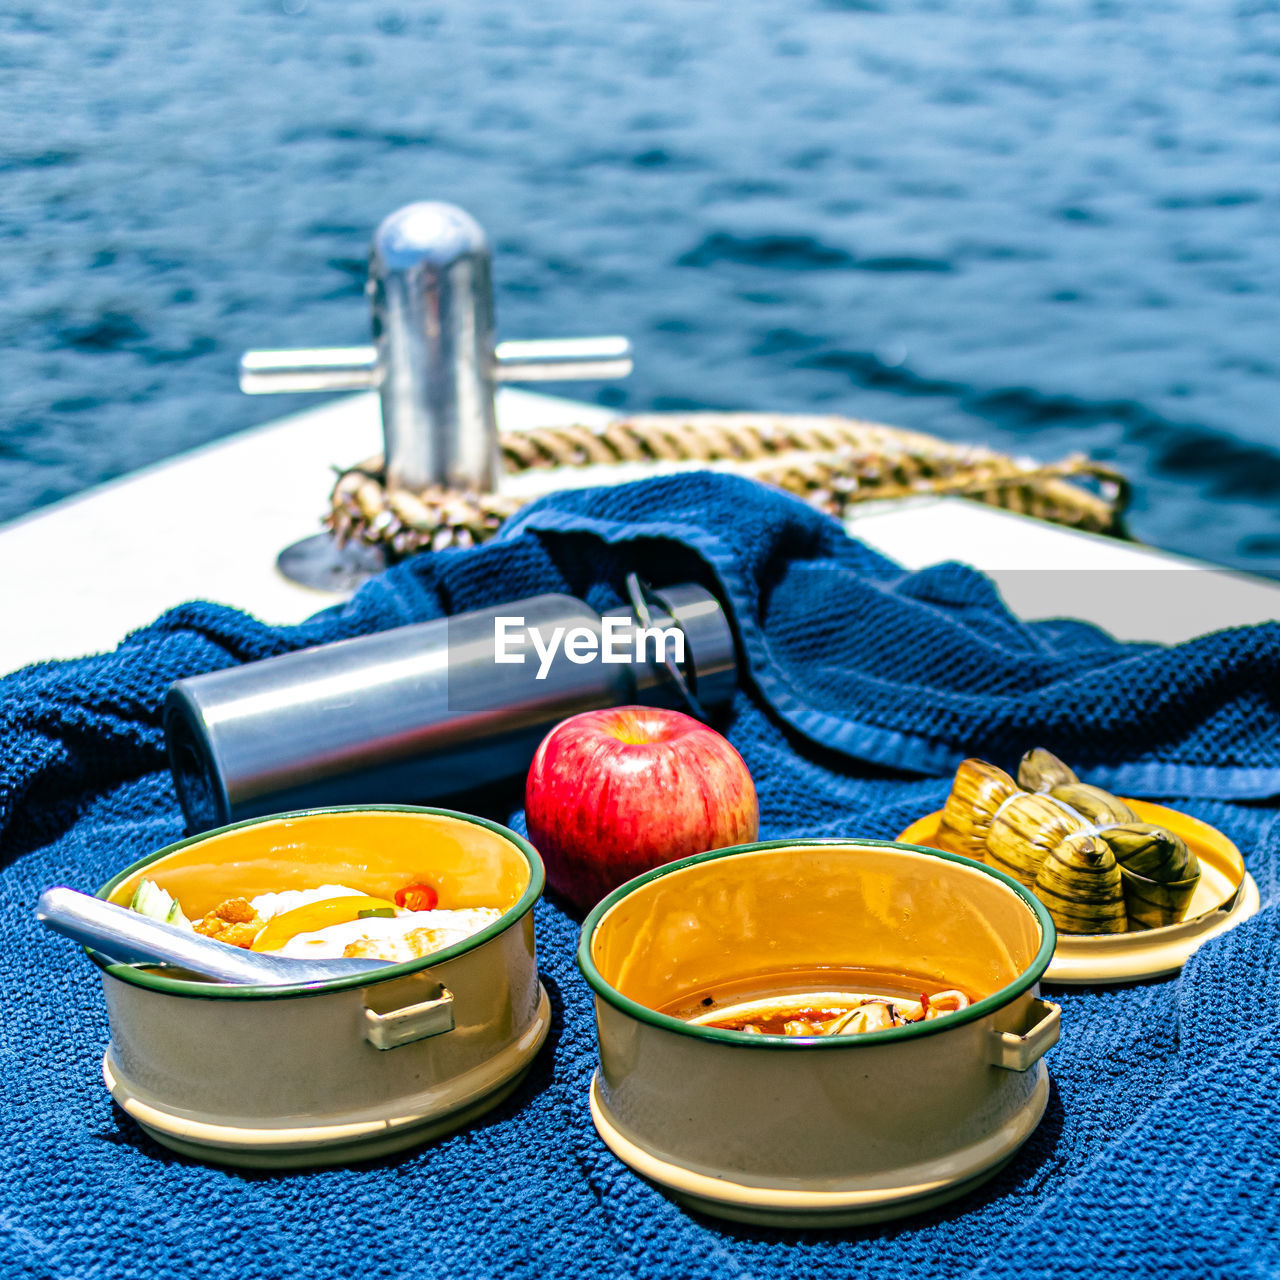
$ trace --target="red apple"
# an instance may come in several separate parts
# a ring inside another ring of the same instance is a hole
[[[664,709],[630,706],[580,713],[560,723],[540,744],[526,779],[526,815],[529,837],[545,861],[550,886],[586,911],[614,888],[638,874],[682,857],[754,840],[758,832],[758,803],[752,779],[742,758],[723,736],[688,715]]]

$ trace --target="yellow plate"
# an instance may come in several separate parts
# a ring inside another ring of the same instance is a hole
[[[1238,849],[1223,833],[1193,817],[1154,803],[1124,799],[1141,821],[1157,824],[1181,836],[1201,862],[1201,877],[1183,922],[1162,928],[1107,935],[1058,935],[1057,948],[1043,981],[1068,985],[1116,983],[1162,976],[1177,972],[1200,945],[1252,916],[1260,907],[1260,895]],[[943,812],[937,810],[915,821],[897,838],[903,843],[942,848],[936,839]]]

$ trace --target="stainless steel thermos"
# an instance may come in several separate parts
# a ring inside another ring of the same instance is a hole
[[[268,813],[318,806],[383,803],[427,803],[516,776],[526,770],[542,737],[561,719],[584,710],[634,703],[698,709],[727,701],[736,686],[735,644],[721,603],[701,586],[686,584],[655,591],[631,579],[632,606],[601,615],[574,596],[550,594],[288,654],[179,681],[167,694],[164,715],[168,752],[180,802],[192,832]]]

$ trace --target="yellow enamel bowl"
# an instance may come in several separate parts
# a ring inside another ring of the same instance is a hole
[[[767,1225],[832,1226],[894,1218],[951,1199],[993,1175],[1033,1132],[1044,1111],[1050,1084],[1041,1056],[1058,1040],[1059,1010],[1037,998],[1037,984],[1054,950],[1053,922],[1035,898],[1001,873],[947,853],[873,840],[801,840],[741,846],[675,862],[627,883],[596,906],[583,925],[578,959],[594,995],[601,1064],[591,1085],[591,1116],[602,1139],[622,1161],[690,1207],[727,1218]],[[934,978],[978,996],[967,1009],[927,1022],[857,1035],[795,1038],[693,1025],[659,1010],[718,984],[825,966],[863,968]]]
[[[1175,974],[1202,944],[1251,917],[1260,907],[1260,893],[1237,848],[1222,832],[1188,815],[1157,804],[1125,798],[1125,802],[1141,821],[1156,824],[1180,836],[1197,856],[1202,874],[1183,922],[1162,928],[1107,935],[1072,935],[1061,933],[1044,981],[1066,985],[1112,984]],[[936,848],[942,812],[937,810],[914,822],[898,838],[903,841]]]
[[[172,844],[121,872],[97,896],[126,905],[144,876],[172,894],[194,919],[228,898],[337,883],[386,899],[408,883],[426,880],[438,888],[441,908],[501,907],[503,916],[477,934],[431,956],[364,974],[295,987],[232,986],[175,977],[159,969],[112,963],[90,951],[102,974],[111,1035],[102,1070],[115,1101],[164,1146],[217,1163],[259,1167],[313,1166],[381,1155],[426,1141],[462,1126],[502,1100],[526,1072],[549,1031],[549,1002],[536,973],[532,909],[545,883],[542,863],[531,846],[511,831],[478,818],[429,808],[370,807],[308,811],[251,820]]]

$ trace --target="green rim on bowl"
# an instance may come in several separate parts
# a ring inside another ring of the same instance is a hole
[[[921,846],[883,840],[844,838],[808,838],[754,843],[717,850],[671,862],[632,879],[609,894],[586,916],[580,935],[577,958],[579,967],[591,989],[609,1004],[643,1022],[676,1033],[744,1047],[767,1048],[844,1049],[940,1033],[986,1016],[1035,986],[1048,967],[1056,944],[1056,931],[1048,911],[1036,897],[1004,872],[961,856]],[[957,1012],[930,1021],[856,1035],[829,1037],[797,1037],[747,1033],[692,1024],[659,1012],[626,997],[604,979],[591,957],[591,942],[597,926],[610,909],[642,885],[694,865],[726,857],[769,850],[806,847],[871,848],[899,849],[951,862],[993,877],[1014,892],[1039,922],[1042,942],[1029,967],[1012,983]]]
[[[251,826],[280,821],[342,813],[400,813],[446,817],[486,828],[510,842],[527,860],[531,877],[518,901],[498,919],[469,938],[428,956],[345,977],[304,984],[263,986],[218,984],[211,982],[177,979],[110,959],[86,947],[86,954],[102,971],[131,984],[171,995],[207,999],[251,999],[264,1000],[313,996],[372,985],[422,971],[458,957],[498,936],[531,910],[545,887],[545,870],[541,858],[530,843],[506,827],[480,817],[446,809],[399,805],[353,805],[315,808],[261,816],[206,831],[168,845],[130,865],[97,890],[96,896],[106,900],[119,883],[156,861],[200,841]]]

